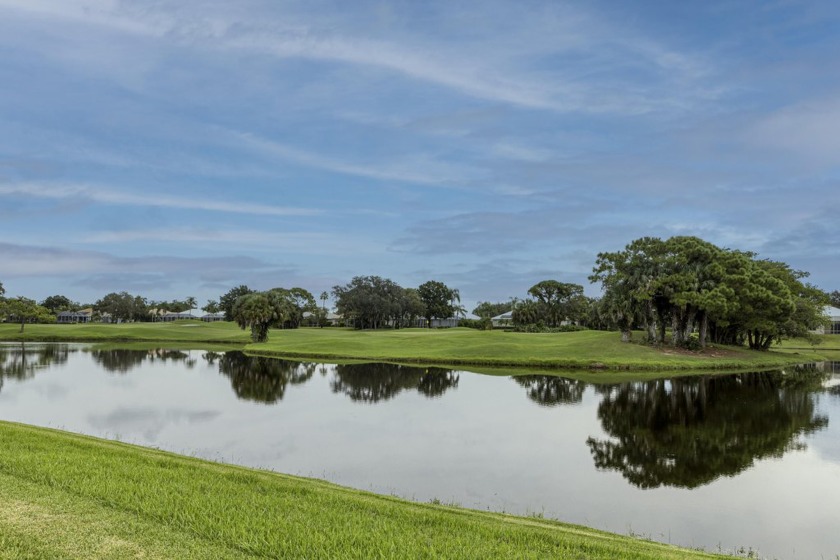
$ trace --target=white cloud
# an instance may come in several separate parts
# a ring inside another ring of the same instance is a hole
[[[266,139],[249,133],[232,132],[239,147],[246,145],[263,152],[303,166],[326,170],[338,173],[384,181],[392,181],[405,182],[422,185],[455,187],[462,186],[479,178],[474,170],[461,166],[451,165],[441,161],[432,159],[427,156],[416,156],[412,158],[403,158],[395,162],[383,162],[353,163],[339,160]]]
[[[167,228],[164,230],[152,229],[104,231],[82,235],[79,241],[86,244],[110,244],[143,243],[156,242],[215,246],[228,245],[235,247],[246,247],[250,250],[261,247],[276,252],[341,256],[383,253],[384,244],[346,233],[298,232],[281,232],[254,230],[208,229],[194,228]]]
[[[0,185],[0,195],[29,197],[47,199],[83,199],[105,204],[199,210],[244,214],[283,216],[310,216],[323,213],[318,209],[287,207],[218,200],[204,200],[197,197],[178,197],[137,189],[141,194],[137,194],[95,186],[72,184],[68,185],[37,183],[23,183],[11,185]]]
[[[3,272],[5,278],[61,277],[67,279],[106,277],[127,277],[138,275],[161,278],[170,277],[198,279],[231,279],[247,273],[277,269],[275,265],[251,257],[233,256],[223,256],[208,258],[157,256],[123,257],[100,251],[69,249],[43,246],[0,243],[0,260],[5,263]]]
[[[752,144],[793,155],[808,162],[826,165],[840,165],[840,136],[837,132],[840,128],[840,101],[837,96],[826,99],[816,100],[783,108],[758,121],[746,134]]]
[[[390,33],[380,28],[377,34],[360,32],[353,12],[332,14],[328,22],[323,22],[323,15],[284,4],[281,18],[270,12],[272,5],[249,5],[247,9],[226,3],[201,4],[159,2],[150,6],[90,0],[77,4],[51,0],[0,0],[0,5],[31,17],[60,19],[70,26],[98,27],[109,33],[142,37],[176,47],[193,47],[203,53],[218,51],[256,53],[282,59],[303,59],[377,68],[483,100],[526,108],[565,112],[638,114],[670,108],[684,111],[697,101],[721,96],[720,87],[708,88],[703,81],[712,71],[702,57],[676,51],[577,7],[559,6],[533,13],[521,10],[496,15],[507,18],[516,17],[514,24],[488,28],[484,33],[474,27],[475,12],[458,19],[457,25],[471,27],[460,31],[461,40],[411,33],[402,26]],[[616,68],[641,64],[656,73],[656,79],[627,77],[615,82]],[[543,57],[566,58],[567,64],[554,66],[550,71],[534,67],[529,61]],[[81,55],[100,59],[111,72],[114,67],[101,52],[82,48]],[[619,87],[628,80],[634,87]]]

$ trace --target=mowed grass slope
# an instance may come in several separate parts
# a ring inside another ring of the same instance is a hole
[[[0,558],[224,559],[229,558],[454,558],[695,559],[717,558],[721,556],[644,541],[551,521],[411,502],[344,488],[324,482],[218,464],[148,449],[50,430],[0,422]]]
[[[836,359],[836,353],[840,351],[840,335],[818,335],[816,338],[817,342],[815,345],[810,340],[798,338],[785,340],[776,349],[787,352],[798,351],[807,356],[809,353],[824,354],[832,353],[831,355]]]
[[[33,324],[25,326],[24,332],[20,333],[20,324],[0,324],[0,341],[11,341],[107,342],[198,342],[246,344],[250,342],[249,333],[230,322],[207,323],[196,320],[184,320],[172,322],[107,324],[100,323],[78,324]]]
[[[249,352],[289,357],[327,359],[350,359],[464,365],[511,366],[528,366],[538,368],[589,368],[596,367],[657,370],[772,368],[803,360],[790,354],[752,351],[744,348],[726,347],[712,347],[703,352],[678,351],[671,348],[654,348],[646,345],[621,343],[619,333],[599,331],[541,334],[508,332],[499,330],[485,331],[464,328],[448,329],[413,329],[370,331],[325,328],[272,331],[268,343],[250,344],[246,348]]]
[[[250,344],[249,333],[228,322],[208,323],[197,321],[178,321],[170,323],[95,324],[63,325],[27,325],[23,333],[19,333],[19,325],[0,324],[0,341],[26,341],[151,342],[169,345],[173,343],[196,344],[236,344],[251,353],[301,359],[381,361],[448,365],[504,366],[557,369],[605,368],[643,370],[727,370],[773,368],[797,362],[822,359],[818,351],[792,349],[787,352],[759,352],[737,347],[711,347],[702,353],[622,343],[618,333],[599,331],[542,334],[509,332],[500,330],[484,331],[463,328],[447,329],[414,329],[363,331],[342,328],[271,330],[268,343]]]

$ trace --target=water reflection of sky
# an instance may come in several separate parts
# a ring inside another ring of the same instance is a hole
[[[821,394],[805,398],[798,392],[784,401],[802,426],[824,416],[828,424],[793,441],[806,441],[807,449],[783,451],[752,461],[737,474],[706,481],[706,473],[685,475],[698,486],[690,489],[667,483],[647,489],[628,483],[627,474],[615,469],[596,470],[587,440],[615,441],[616,427],[609,434],[603,421],[605,395],[612,394],[617,407],[623,406],[621,398],[653,391],[645,384],[642,393],[534,378],[526,380],[417,368],[371,373],[329,365],[251,364],[196,350],[173,354],[135,355],[127,359],[75,347],[50,368],[36,362],[4,376],[0,397],[0,418],[70,430],[236,463],[326,479],[354,487],[426,501],[435,499],[481,509],[544,515],[622,533],[633,532],[667,542],[716,550],[751,546],[767,556],[782,558],[832,557],[840,552],[835,530],[840,505],[840,396]],[[668,446],[686,430],[730,430],[740,417],[717,422],[685,416],[682,406],[667,404],[666,413],[680,417],[685,428],[645,442]],[[703,385],[710,412],[725,398],[741,399],[743,381]],[[779,399],[755,400],[768,411],[779,405]],[[622,420],[629,416],[618,407],[613,417]],[[690,385],[685,395],[697,394],[697,385]],[[644,427],[630,425],[632,434]]]

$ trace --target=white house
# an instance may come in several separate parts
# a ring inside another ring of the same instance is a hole
[[[512,311],[506,312],[491,318],[492,326],[495,328],[500,327],[513,326]]]
[[[62,324],[73,323],[87,323],[91,321],[92,313],[85,311],[65,311],[58,313],[56,318],[57,322]]]
[[[196,317],[189,313],[184,312],[180,313],[170,312],[162,315],[162,321],[166,322],[170,322],[178,320],[192,319],[196,319]]]
[[[225,313],[209,313],[200,317],[201,320],[205,322],[217,322],[225,320]]]
[[[840,334],[840,308],[829,306],[824,307],[824,314],[830,318],[831,322],[831,326],[826,330],[820,330],[826,334]]]

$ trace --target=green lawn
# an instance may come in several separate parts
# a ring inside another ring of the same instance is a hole
[[[301,329],[272,332],[267,343],[246,346],[248,352],[289,357],[325,359],[360,359],[384,361],[495,366],[524,366],[536,368],[588,368],[599,367],[620,369],[659,370],[758,369],[779,366],[802,360],[789,354],[751,351],[743,348],[725,347],[711,348],[702,353],[679,351],[669,348],[659,349],[640,344],[621,343],[618,333],[597,331],[545,334],[517,333],[498,330],[489,331],[459,328],[455,329],[411,329],[379,331],[355,331],[344,329]]]
[[[820,335],[816,337],[817,344],[812,344],[809,340],[803,339],[792,339],[783,341],[781,345],[775,348],[786,352],[797,351],[806,356],[810,353],[824,354],[828,352],[833,353],[834,359],[837,359],[836,353],[840,351],[840,335]]]
[[[772,368],[796,362],[821,359],[822,346],[815,352],[810,349],[787,348],[785,352],[759,352],[733,347],[713,347],[701,353],[652,348],[642,344],[621,344],[618,333],[597,331],[545,334],[520,333],[466,329],[412,329],[368,331],[334,328],[305,328],[290,330],[272,330],[267,344],[249,344],[248,334],[232,323],[204,323],[197,321],[180,321],[172,323],[159,323],[64,325],[28,325],[21,334],[18,325],[0,324],[0,340],[113,342],[118,343],[151,342],[166,344],[236,344],[251,353],[303,359],[384,361],[394,362],[497,367],[526,367],[540,369],[589,369],[593,368],[659,371],[676,370],[734,370]]]
[[[97,323],[83,324],[38,324],[26,325],[23,333],[19,332],[21,326],[12,324],[0,324],[0,341],[23,341],[100,342],[198,342],[247,344],[250,340],[247,332],[240,329],[233,323],[227,322],[206,323],[196,320],[184,320],[175,322],[108,324]]]
[[[698,559],[721,557],[541,519],[519,517],[430,504],[420,504],[345,488],[319,481],[213,463],[148,449],[45,429],[0,422],[0,558],[21,559],[82,558],[90,559],[163,558],[191,559],[278,558],[541,558],[598,559]]]

